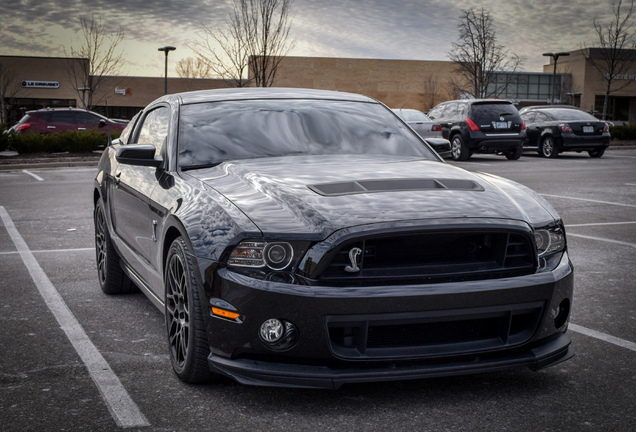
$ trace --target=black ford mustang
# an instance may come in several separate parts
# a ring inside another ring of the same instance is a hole
[[[564,227],[555,210],[539,195],[519,184],[491,175],[471,173],[445,163],[382,103],[360,95],[326,91],[254,88],[217,90],[168,95],[153,102],[129,123],[119,139],[106,149],[100,162],[94,190],[96,247],[99,282],[104,292],[112,295],[140,289],[165,313],[170,356],[176,374],[185,382],[200,382],[225,375],[245,384],[337,388],[344,383],[405,379],[491,371],[523,366],[536,370],[572,357],[567,329],[573,292],[573,270],[568,257]]]

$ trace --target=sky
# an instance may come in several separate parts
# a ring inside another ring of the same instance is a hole
[[[419,60],[448,60],[448,54],[459,35],[458,24],[462,10],[483,8],[490,12],[498,42],[507,50],[524,58],[523,71],[540,72],[549,59],[541,54],[545,52],[570,51],[597,44],[598,40],[593,24],[593,18],[606,23],[612,18],[612,0],[370,0],[293,0],[290,39],[296,41],[290,56]],[[0,0],[0,55],[63,57],[70,55],[72,45],[76,46],[82,18],[99,18],[113,32],[121,27],[126,39],[118,46],[124,53],[119,75],[156,77],[164,75],[165,54],[157,48],[168,45],[178,48],[169,54],[168,76],[176,76],[175,67],[179,60],[195,56],[192,49],[201,38],[203,25],[211,29],[223,28],[231,10],[231,0],[159,0],[147,1],[125,0],[24,0],[18,1]]]

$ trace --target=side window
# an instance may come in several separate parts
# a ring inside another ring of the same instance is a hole
[[[521,116],[523,120],[527,123],[534,123],[536,115],[536,112],[526,112],[528,113],[523,113]]]
[[[431,119],[435,119],[440,118],[443,112],[445,105],[441,104],[442,105],[438,105],[431,110],[429,111],[428,115]]]
[[[452,118],[456,117],[457,113],[457,103],[451,103],[446,106],[443,116],[445,118]]]
[[[127,144],[133,130],[135,124],[140,114],[141,113],[137,113],[125,127],[121,133],[119,138],[121,143],[123,144]]]
[[[547,115],[543,113],[539,112],[537,112],[535,122],[539,123],[540,122],[545,122],[549,121],[549,119]]]
[[[459,117],[466,117],[467,113],[467,104],[463,103],[459,103],[457,107],[457,114],[455,114]]]
[[[78,112],[80,113],[76,113],[76,118],[77,124],[84,125],[89,125],[98,126],[101,119],[101,118],[91,114],[82,112]]]
[[[52,112],[49,121],[50,123],[71,124],[76,125],[75,115],[76,113],[69,111],[60,111],[58,112]]]
[[[155,155],[160,155],[168,134],[169,110],[167,107],[160,107],[148,113],[142,121],[140,131],[138,136],[137,143],[144,144],[152,144],[156,147]]]

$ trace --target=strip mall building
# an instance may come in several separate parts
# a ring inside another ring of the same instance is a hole
[[[378,99],[390,107],[413,108],[426,111],[440,102],[461,96],[453,93],[451,82],[459,78],[455,65],[449,61],[429,61],[296,57],[286,57],[279,64],[274,87],[299,87],[345,91],[363,94]],[[0,56],[0,89],[6,117],[9,124],[16,123],[26,110],[50,107],[82,107],[82,91],[73,85],[68,73],[69,63],[79,59],[40,57]],[[558,58],[556,75],[552,61],[544,67],[543,73],[515,73],[513,83],[501,97],[515,101],[520,106],[547,104],[552,97],[556,103],[572,104],[587,110],[601,112],[605,90],[602,77],[589,61],[587,56],[596,54],[593,49],[573,51],[569,56]],[[104,78],[93,96],[93,110],[112,118],[128,119],[150,102],[164,94],[165,77],[143,77],[109,76]],[[610,120],[636,123],[636,61],[626,72],[615,78],[618,87],[624,87],[612,93],[609,106]],[[169,93],[229,87],[222,79],[169,78],[167,84]],[[510,77],[502,72],[500,80],[510,82]]]

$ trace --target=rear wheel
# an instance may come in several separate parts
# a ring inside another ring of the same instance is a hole
[[[103,292],[107,294],[125,294],[138,291],[136,287],[124,272],[121,267],[120,262],[120,258],[113,246],[108,230],[103,202],[100,198],[95,207],[94,216],[96,259],[99,283]]]
[[[541,155],[547,158],[555,158],[558,156],[558,152],[555,146],[554,140],[551,136],[547,136],[542,139],[540,149]]]
[[[519,146],[521,147],[519,147],[512,151],[506,152],[505,155],[508,160],[518,160],[522,155],[523,151],[523,147]]]
[[[459,161],[465,161],[469,159],[470,155],[470,151],[463,141],[460,135],[457,134],[452,137],[451,142],[451,152],[454,160]]]
[[[170,357],[174,371],[181,380],[188,383],[201,383],[209,381],[213,374],[208,366],[207,359],[210,352],[199,294],[199,284],[195,275],[195,268],[192,258],[192,254],[188,252],[188,246],[182,237],[178,237],[173,242],[168,252],[165,269],[164,280],[166,293],[165,306],[165,311]]]
[[[599,148],[592,150],[588,151],[588,154],[593,158],[598,158],[602,157],[605,151],[605,149],[603,148]]]

